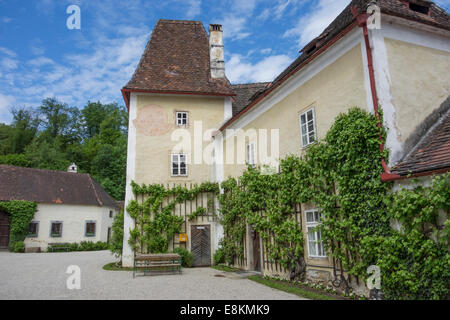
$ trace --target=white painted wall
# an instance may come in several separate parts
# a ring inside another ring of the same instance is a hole
[[[114,217],[117,213],[117,209],[108,207],[89,206],[81,205],[53,204],[38,204],[37,211],[32,222],[39,222],[38,232],[38,236],[31,238],[27,237],[24,242],[26,247],[41,247],[41,250],[45,250],[49,243],[71,243],[85,241],[97,242],[98,241],[107,242],[107,236],[108,228],[112,227]],[[62,237],[50,237],[51,221],[62,221]],[[96,233],[94,237],[86,237],[85,234],[86,221],[96,221]],[[109,217],[110,211],[113,211],[113,218]]]
[[[130,232],[134,227],[134,222],[126,210],[128,204],[134,197],[131,186],[131,182],[135,180],[136,154],[136,128],[134,125],[134,121],[137,116],[137,94],[132,92],[130,95],[129,118],[128,139],[127,162],[126,192],[125,201],[124,224],[124,233],[122,257],[122,265],[125,267],[131,267],[134,263],[134,255],[132,249],[128,243],[130,236]]]

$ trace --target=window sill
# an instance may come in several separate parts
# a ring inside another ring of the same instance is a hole
[[[310,259],[323,260],[325,260],[329,258],[326,256],[312,256],[308,255],[309,260]]]
[[[26,238],[36,238],[39,236],[36,234],[30,234],[32,235],[27,235]]]
[[[50,235],[50,237],[55,238],[60,238],[63,236],[61,235]]]

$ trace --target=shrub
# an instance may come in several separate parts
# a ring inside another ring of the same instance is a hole
[[[14,252],[18,253],[22,253],[25,252],[25,246],[23,241],[17,241],[14,245]]]
[[[124,214],[123,209],[121,212],[114,217],[114,219],[112,227],[112,235],[111,240],[109,245],[109,249],[115,256],[117,258],[121,257],[122,253],[123,245],[123,236]]]
[[[193,263],[193,254],[184,248],[180,247],[174,249],[174,253],[176,253],[180,255],[182,259],[182,266],[184,267],[191,268]]]
[[[221,264],[225,262],[225,252],[223,248],[221,247],[218,249],[217,249],[213,256],[214,264],[217,265]]]
[[[99,241],[95,243],[94,248],[96,250],[107,250],[109,247],[110,246],[106,243],[101,241]]]
[[[70,247],[70,251],[79,251],[79,244],[77,243],[72,243],[68,246]]]

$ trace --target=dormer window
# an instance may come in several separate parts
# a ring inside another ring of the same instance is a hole
[[[429,15],[430,6],[421,5],[414,3],[409,2],[409,9],[413,11],[427,15]]]

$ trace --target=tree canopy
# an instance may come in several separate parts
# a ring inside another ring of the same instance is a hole
[[[56,170],[66,170],[71,163],[77,163],[80,172],[91,174],[105,189],[111,196],[118,200],[123,200],[125,191],[128,112],[125,108],[115,103],[105,104],[98,102],[89,102],[82,108],[72,107],[54,98],[46,98],[38,108],[29,108],[19,107],[11,110],[13,118],[11,124],[0,123],[0,164]]]

